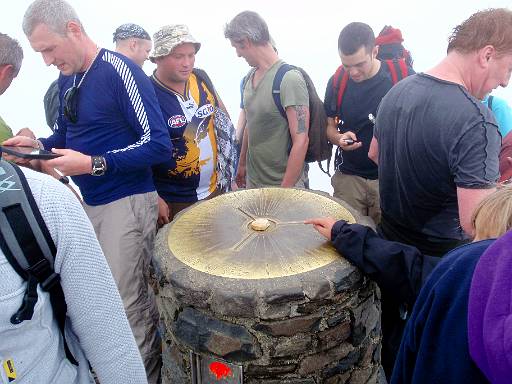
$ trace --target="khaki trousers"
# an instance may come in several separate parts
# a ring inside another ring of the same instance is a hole
[[[380,208],[380,201],[378,180],[369,180],[359,176],[344,174],[338,171],[336,171],[331,180],[331,185],[333,186],[334,190],[333,196],[346,202],[364,216],[370,216],[374,221],[376,225],[380,222],[381,213]]]
[[[84,203],[84,208],[91,221],[120,293],[129,322],[144,363],[149,383],[160,383],[161,355],[161,341],[157,329],[159,317],[154,294],[148,285],[148,278],[150,262],[152,257],[156,230],[155,224],[158,215],[157,192],[132,195],[100,206],[90,206]]]

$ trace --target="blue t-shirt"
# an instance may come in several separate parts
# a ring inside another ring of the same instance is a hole
[[[333,75],[328,82],[324,100],[325,109],[327,116],[333,118],[339,115],[342,121],[338,127],[340,132],[352,131],[356,134],[358,139],[362,144],[361,148],[351,151],[338,150],[336,162],[338,170],[346,174],[354,175],[373,180],[378,179],[378,169],[376,164],[368,158],[369,147],[373,136],[373,124],[369,119],[369,114],[376,116],[378,106],[381,100],[393,86],[392,78],[387,64],[383,61],[379,70],[376,75],[364,81],[358,83],[349,78],[346,86],[340,111],[332,110],[333,98],[337,98],[333,91]],[[408,68],[408,74],[414,74],[413,68]]]
[[[492,110],[497,121],[500,133],[503,139],[512,129],[512,110],[508,104],[505,100],[495,96],[492,96],[492,101],[490,109]],[[482,102],[489,107],[488,101],[490,96],[487,96]]]
[[[87,155],[102,155],[106,158],[107,170],[104,176],[80,175],[72,179],[80,189],[85,202],[90,205],[102,205],[130,195],[144,193],[155,190],[152,179],[151,166],[170,157],[172,145],[158,103],[152,84],[140,67],[122,55],[102,48],[97,57],[92,64],[83,82],[78,89],[77,109],[78,119],[77,123],[71,123],[63,114],[63,95],[74,84],[78,85],[84,74],[59,77],[60,100],[61,106],[54,133],[49,137],[41,140],[46,149],[57,148],[65,148],[72,149]]]

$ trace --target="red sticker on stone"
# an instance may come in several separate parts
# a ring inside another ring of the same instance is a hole
[[[217,380],[220,380],[228,377],[229,376],[233,376],[233,374],[230,368],[230,367],[223,363],[219,362],[214,362],[209,365],[209,369],[215,376]]]

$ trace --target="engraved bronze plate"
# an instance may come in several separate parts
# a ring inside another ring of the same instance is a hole
[[[331,198],[308,190],[277,188],[264,188],[231,192],[197,204],[176,217],[171,224],[168,241],[170,251],[179,260],[192,268],[208,274],[224,277],[243,279],[262,279],[289,276],[313,270],[324,266],[339,258],[337,251],[311,226],[302,223],[305,219],[322,216],[328,216],[354,223],[356,218],[349,210]]]

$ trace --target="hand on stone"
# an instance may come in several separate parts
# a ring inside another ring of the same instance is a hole
[[[331,234],[332,228],[336,222],[336,220],[330,217],[323,217],[321,218],[317,218],[309,219],[304,221],[305,224],[313,224],[314,228],[323,236],[328,240],[331,240]]]

